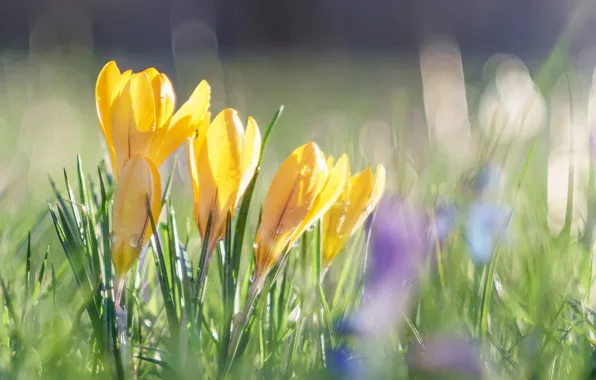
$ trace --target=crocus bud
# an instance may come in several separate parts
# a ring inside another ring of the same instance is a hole
[[[158,170],[152,162],[141,156],[135,156],[125,164],[121,171],[119,180],[115,188],[112,221],[112,232],[111,236],[112,248],[112,259],[115,268],[116,288],[116,297],[117,303],[120,299],[125,276],[139,258],[141,250],[148,241],[151,235],[151,223],[149,218],[148,201],[151,207],[150,211],[154,221],[158,219],[161,206],[161,184]]]

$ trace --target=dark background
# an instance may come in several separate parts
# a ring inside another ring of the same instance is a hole
[[[0,0],[0,49],[50,49],[60,46],[92,46],[95,52],[110,54],[116,51],[147,54],[162,53],[168,55],[173,51],[199,47],[216,48],[222,56],[241,54],[247,51],[279,49],[339,52],[345,54],[360,54],[364,51],[381,52],[415,52],[423,39],[433,34],[447,34],[456,38],[463,54],[488,54],[502,52],[520,55],[546,55],[569,20],[571,12],[580,0],[219,0]],[[590,40],[595,29],[589,27],[581,33],[580,41]]]

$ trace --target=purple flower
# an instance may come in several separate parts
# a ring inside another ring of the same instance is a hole
[[[501,183],[502,173],[501,169],[496,165],[491,163],[488,163],[479,169],[474,179],[473,183],[475,191],[480,194],[488,190],[493,190],[499,187],[500,183]]]
[[[380,201],[369,228],[369,251],[366,274],[363,302],[360,309],[353,317],[352,321],[358,330],[367,335],[383,334],[401,320],[404,312],[408,307],[412,293],[416,290],[421,269],[436,244],[437,231],[428,214],[422,210],[406,203],[403,198],[396,196],[386,196]]]
[[[364,370],[363,359],[357,356],[345,345],[340,345],[329,350],[327,354],[327,366],[333,374],[335,378],[343,380],[349,380],[365,379]]]
[[[454,202],[448,201],[444,201],[437,204],[435,214],[435,221],[436,235],[440,245],[442,248],[446,240],[449,235],[453,230],[456,224],[458,210]]]
[[[479,350],[475,343],[460,339],[432,337],[432,338],[423,339],[422,343],[411,346],[409,353],[409,366],[411,370],[423,372],[431,374],[455,374],[466,375],[476,378],[482,378],[485,371],[483,362],[480,356]]]
[[[465,236],[471,259],[477,264],[486,264],[490,262],[494,250],[499,239],[505,236],[511,215],[511,210],[502,205],[480,200],[473,203],[468,211],[465,230]]]
[[[345,340],[357,335],[359,331],[355,330],[349,318],[337,321],[334,328],[335,334],[340,343],[335,347],[330,348],[327,352],[327,366],[331,371],[335,378],[344,380],[349,379],[364,379],[365,370],[364,359],[356,354],[345,344]]]
[[[421,210],[406,203],[401,197],[393,196],[387,196],[382,199],[377,207],[377,211],[370,227],[369,236],[370,241],[367,274],[367,285],[373,286],[377,283],[398,278],[397,283],[410,283],[418,277],[418,270],[421,263],[427,258],[434,233],[429,215]]]

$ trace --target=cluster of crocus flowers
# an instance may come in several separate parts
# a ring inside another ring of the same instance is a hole
[[[344,154],[336,160],[331,156],[325,159],[324,154],[315,143],[311,142],[296,149],[283,163],[274,177],[264,201],[262,218],[254,245],[256,258],[256,279],[262,279],[280,258],[298,239],[307,229],[319,220],[322,220],[322,252],[323,266],[327,267],[346,244],[348,240],[363,223],[375,208],[385,188],[385,168],[378,164],[375,176],[370,168],[350,176],[350,159]]]
[[[121,73],[115,62],[111,61],[104,66],[97,79],[95,96],[98,116],[108,149],[113,173],[117,182],[114,195],[112,230],[112,258],[116,273],[116,300],[119,301],[125,276],[137,260],[143,247],[149,240],[151,233],[150,213],[155,220],[159,216],[161,205],[161,181],[158,170],[159,166],[182,144],[192,135],[208,114],[210,99],[210,87],[204,80],[198,85],[188,101],[175,113],[175,95],[170,81],[166,75],[152,68],[134,74],[131,70]]]

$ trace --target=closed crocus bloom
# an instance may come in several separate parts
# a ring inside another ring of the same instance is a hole
[[[210,88],[207,82],[201,81],[187,102],[174,115],[175,103],[175,95],[170,81],[166,75],[152,68],[136,73],[129,71],[121,73],[115,62],[111,61],[105,65],[98,77],[96,85],[96,106],[99,120],[108,148],[114,174],[117,179],[125,163],[137,154],[143,155],[159,167],[171,153],[179,147],[188,137],[192,136],[199,123],[207,116],[210,98]]]
[[[208,246],[208,252],[212,252],[216,245],[224,236],[228,214],[233,215],[240,200],[254,175],[258,163],[261,146],[261,137],[257,123],[253,118],[249,118],[245,131],[235,109],[225,109],[215,117],[211,124],[207,119],[200,125],[196,139],[189,141],[189,166],[194,192],[194,215],[202,237],[205,238],[207,226],[211,217]]]
[[[323,154],[315,142],[311,142],[298,148],[283,162],[272,181],[263,204],[261,223],[259,227],[254,245],[256,260],[255,276],[259,280],[263,280],[269,271],[273,267],[285,250],[297,240],[303,232],[328,210],[340,194],[345,184],[347,173],[347,159],[338,160],[337,164],[329,171]]]
[[[138,155],[130,159],[121,170],[120,177],[115,189],[114,198],[112,224],[112,258],[116,274],[116,300],[119,301],[125,276],[139,257],[142,248],[148,241],[151,235],[151,224],[147,207],[147,198],[151,207],[151,214],[154,220],[158,218],[161,206],[161,185],[159,173],[156,166],[149,160]]]
[[[324,186],[318,194],[313,205],[304,219],[299,228],[295,231],[290,240],[290,245],[294,244],[306,230],[323,217],[338,199],[346,185],[349,178],[349,158],[344,153],[334,165],[333,158],[327,160],[328,175]]]
[[[385,189],[386,175],[385,168],[381,165],[377,165],[375,176],[370,168],[351,176],[348,180],[341,194],[328,212],[322,218],[323,232],[322,236],[323,240],[322,252],[324,268],[328,266],[346,244],[349,239],[361,226],[377,205]]]

